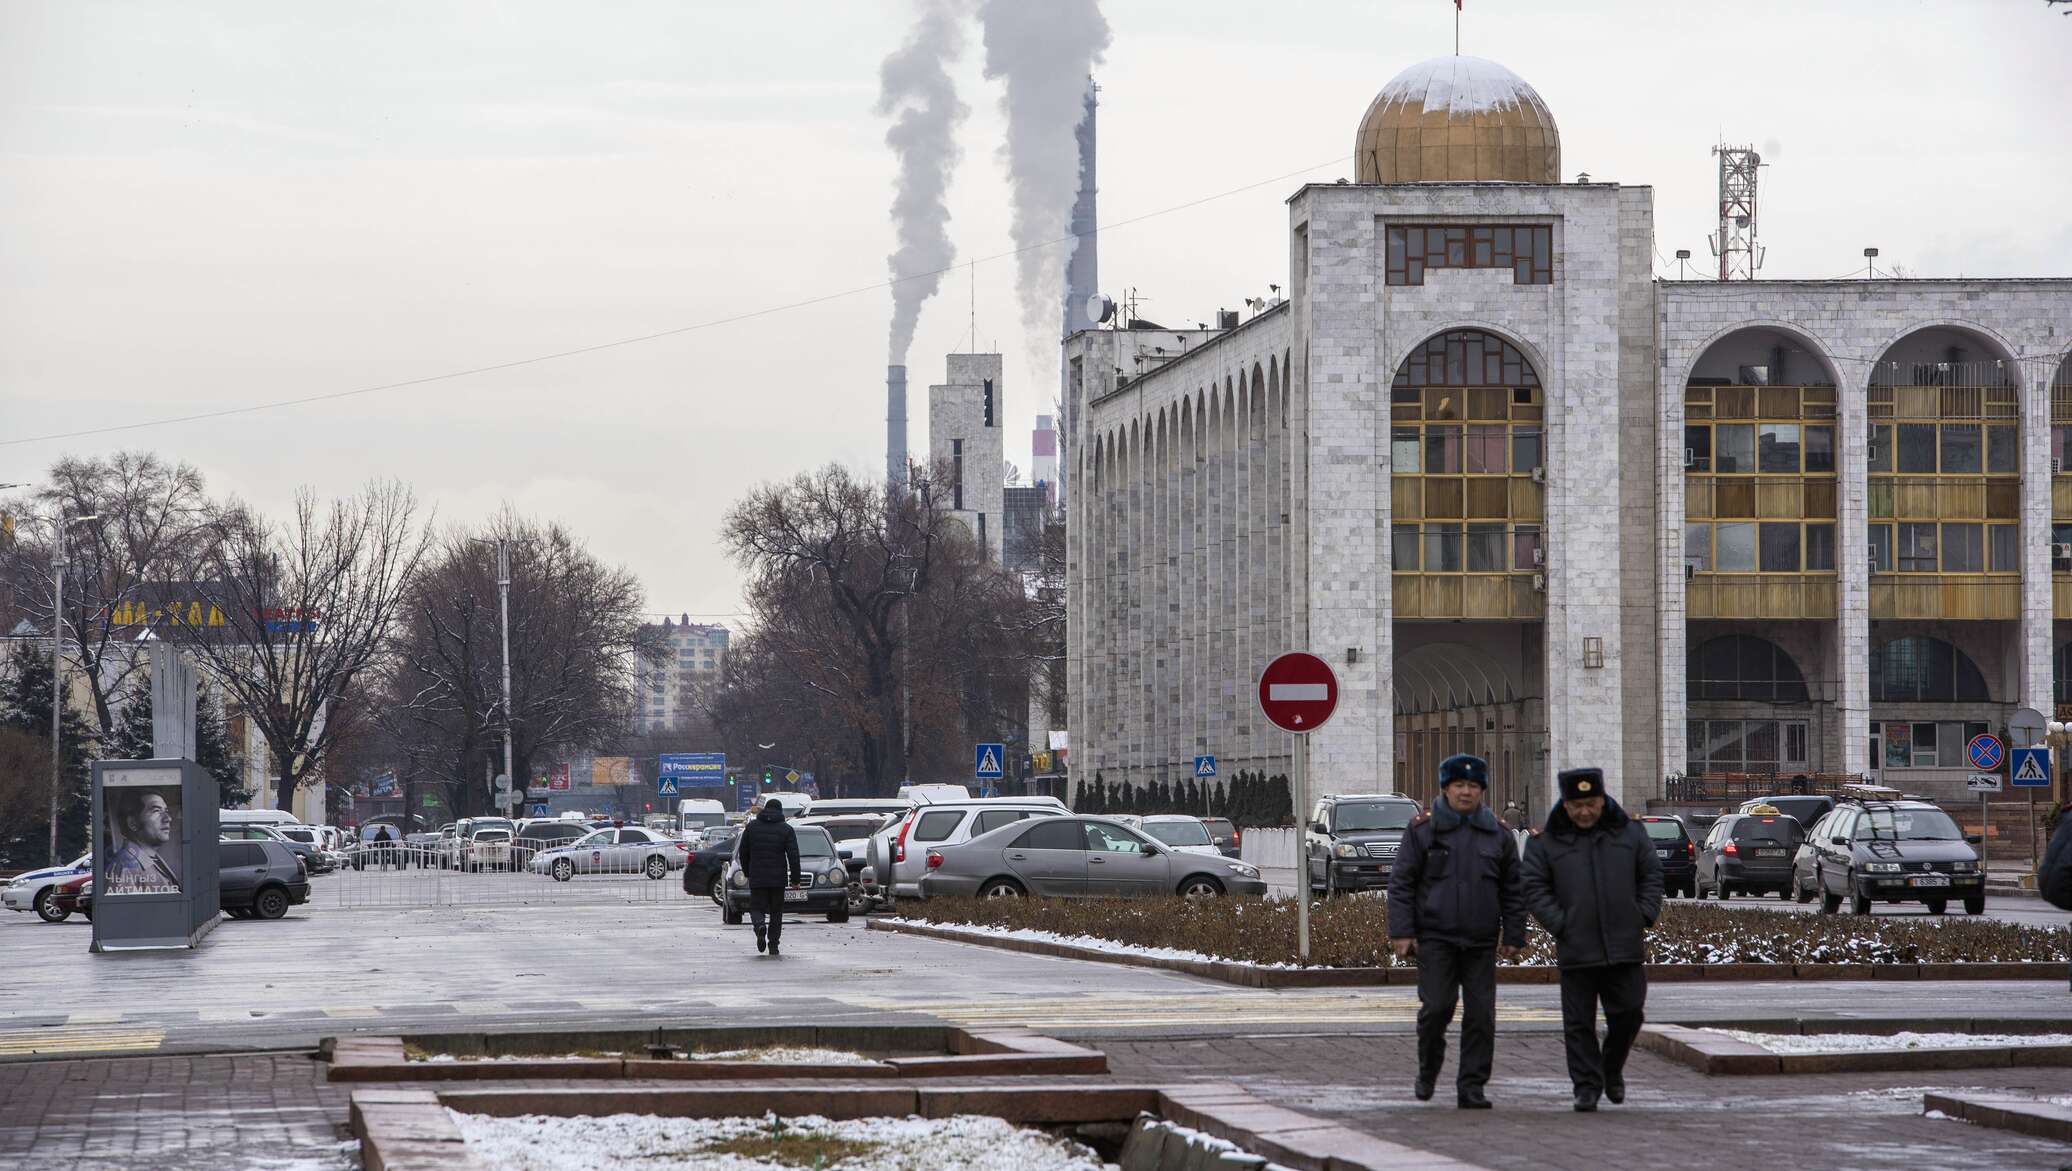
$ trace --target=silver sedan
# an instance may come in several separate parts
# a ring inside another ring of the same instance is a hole
[[[1065,897],[1166,896],[1213,897],[1226,894],[1265,895],[1267,888],[1257,868],[1233,859],[1178,851],[1115,821],[1096,817],[1059,817],[1019,822],[975,837],[962,844],[929,849],[920,885],[921,897],[1020,897],[1026,895]]]

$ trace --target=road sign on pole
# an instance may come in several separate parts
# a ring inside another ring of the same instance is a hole
[[[1003,743],[982,743],[975,746],[974,778],[978,780],[997,780],[1004,779],[1005,747]]]
[[[1194,758],[1194,776],[1199,779],[1210,779],[1218,776],[1217,767],[1217,757],[1213,755],[1204,755]]]
[[[1972,738],[1967,746],[1967,754],[1972,767],[1982,772],[1997,770],[2005,758],[2004,746],[1999,738],[1989,733],[1985,733]]]
[[[2008,727],[2010,743],[2019,747],[2034,745],[2042,740],[2046,729],[2046,723],[2041,713],[2026,707],[2017,710],[2010,718]]]
[[[2048,788],[2051,783],[2051,756],[2049,748],[2016,748],[2012,755],[2011,783],[2014,787],[2033,788]]]
[[[531,807],[531,812],[534,817],[542,817],[547,815],[549,811],[548,804],[541,802],[536,802]]]
[[[1306,653],[1294,652],[1277,656],[1261,674],[1258,686],[1258,703],[1267,720],[1286,731],[1305,735],[1326,723],[1335,710],[1338,694],[1337,680],[1329,665],[1320,658]]]
[[[658,783],[658,796],[675,796],[679,794],[678,781],[673,777],[661,777]]]
[[[1972,774],[1967,779],[1967,789],[1972,792],[1987,793],[1996,793],[2002,791],[2002,780],[1997,774]]]

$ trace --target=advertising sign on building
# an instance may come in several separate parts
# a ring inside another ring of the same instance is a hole
[[[721,787],[726,785],[726,755],[722,753],[675,753],[659,755],[658,781],[672,781],[678,789]]]
[[[625,786],[633,783],[632,759],[628,757],[593,757],[591,781],[592,787],[604,787]]]
[[[566,763],[561,763],[554,766],[549,775],[547,788],[556,792],[565,792],[571,790],[571,774],[570,765]]]

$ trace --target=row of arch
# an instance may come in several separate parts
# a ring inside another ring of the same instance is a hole
[[[1685,694],[1690,702],[1758,702],[1788,705],[1808,703],[1812,698],[1801,669],[1786,649],[1757,635],[1733,634],[1713,637],[1687,653]],[[1870,695],[1873,702],[1992,702],[1984,674],[1970,656],[1949,641],[1925,635],[1907,635],[1886,640],[1874,649],[1869,661]],[[2072,643],[2058,652],[2061,660],[2072,662]]]
[[[1224,773],[1243,768],[1286,769],[1287,738],[1258,719],[1246,685],[1261,655],[1287,646],[1292,619],[1289,530],[1292,472],[1300,455],[1288,427],[1288,354],[1249,354],[1217,380],[1098,435],[1083,465],[1078,523],[1086,525],[1081,571],[1086,583],[1079,641],[1084,720],[1091,725],[1083,767],[1104,771],[1109,781],[1171,779],[1198,754],[1214,753]]]
[[[1841,371],[1844,361],[1854,364],[1865,361],[1859,358],[1840,358],[1801,323],[1765,319],[1726,325],[1690,348],[1688,360],[1669,386],[1678,391],[1694,377],[1701,377],[1708,359],[1740,335],[1771,334],[1791,341],[1819,365],[1823,379],[1785,379],[1785,384],[1849,386],[1882,385],[1880,377],[1890,377],[1893,364],[1910,360],[1905,347],[1910,341],[1927,340],[1945,335],[1981,346],[2013,387],[2026,390],[2047,383],[2062,385],[2072,382],[2072,349],[2055,357],[2021,357],[2012,343],[1993,328],[1973,322],[1933,320],[1912,324],[1896,331],[1876,348],[1877,358],[1869,360],[1869,372],[1864,378],[1843,378]],[[2039,377],[2028,377],[2025,372],[2029,367],[2044,371]],[[1928,363],[1943,361],[1931,352],[1923,357]]]

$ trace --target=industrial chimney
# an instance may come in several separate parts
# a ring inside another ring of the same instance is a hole
[[[907,371],[904,365],[889,365],[887,377],[887,443],[886,466],[888,484],[897,487],[905,486],[907,473]]]

